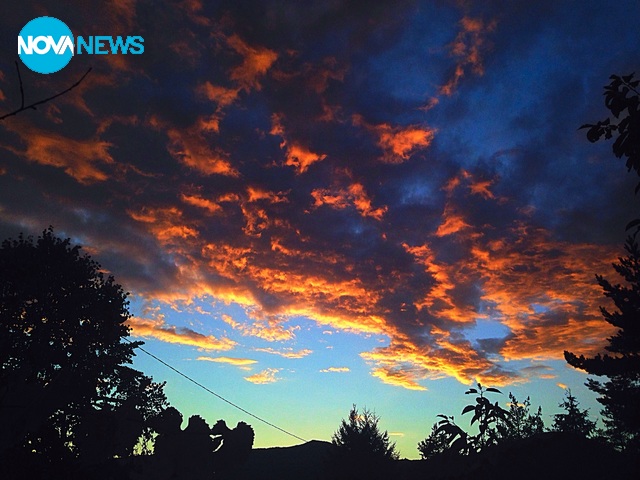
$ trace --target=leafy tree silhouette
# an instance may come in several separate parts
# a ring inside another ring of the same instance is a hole
[[[508,424],[505,437],[508,439],[527,438],[544,432],[544,422],[542,416],[542,410],[540,406],[534,415],[530,413],[531,404],[529,396],[520,404],[514,394],[509,393],[510,403],[507,416]]]
[[[395,447],[395,443],[391,442],[387,431],[381,432],[378,425],[380,419],[376,414],[365,408],[360,413],[354,404],[350,411],[348,419],[343,419],[338,429],[332,437],[333,448],[329,460],[332,473],[331,478],[342,479],[380,479],[390,477],[393,467],[393,461],[399,457]]]
[[[185,429],[181,430],[182,415],[176,408],[169,407],[151,419],[151,426],[157,434],[154,447],[154,453],[140,479],[184,479],[192,480],[216,478],[233,478],[236,471],[248,458],[251,452],[254,439],[254,432],[252,426],[240,421],[234,429],[229,429],[224,421],[220,419],[211,429],[203,418],[198,415],[191,416]]]
[[[457,425],[453,416],[437,415],[442,419],[437,424],[436,434],[442,432],[448,437],[449,449],[454,452],[465,454],[482,451],[485,447],[499,443],[500,439],[507,436],[509,424],[508,411],[499,406],[498,402],[492,404],[485,395],[489,393],[502,393],[498,389],[490,387],[485,388],[478,382],[477,388],[471,388],[464,394],[477,394],[475,403],[465,406],[462,412],[462,416],[473,411],[474,414],[469,425],[473,425],[478,422],[478,435],[470,435]]]
[[[544,432],[544,423],[540,406],[534,415],[530,413],[531,402],[529,396],[521,404],[513,394],[509,393],[510,402],[508,411],[504,409],[496,402],[492,404],[486,397],[486,393],[501,393],[497,388],[485,388],[479,382],[476,388],[469,389],[465,394],[477,394],[475,402],[466,406],[461,414],[474,413],[470,424],[478,423],[478,435],[471,435],[456,424],[454,416],[438,415],[441,420],[434,424],[430,435],[417,445],[423,459],[428,459],[443,453],[465,454],[478,453],[486,447],[507,441],[529,438]]]
[[[129,317],[127,295],[111,276],[105,277],[99,264],[86,255],[81,255],[79,246],[72,246],[69,239],[58,239],[50,226],[35,242],[31,237],[4,241],[0,248],[0,425],[0,454],[6,461],[0,463],[7,479],[18,462],[26,462],[27,466],[72,462],[80,456],[85,464],[131,453],[139,437],[145,433],[145,426],[150,417],[167,405],[162,385],[128,366],[140,342],[124,342],[129,333],[126,321]]]
[[[218,420],[216,424],[211,428],[211,435],[214,435],[214,441],[217,443],[214,455],[214,470],[217,472],[227,473],[231,472],[242,464],[246,462],[251,452],[255,435],[252,427],[244,422],[239,422],[233,430],[229,428],[224,420]]]
[[[554,415],[554,421],[550,431],[566,433],[578,436],[588,438],[595,432],[596,422],[590,420],[588,414],[588,409],[582,410],[579,407],[579,403],[574,395],[573,396],[570,389],[565,390],[565,399],[558,405],[564,409],[566,413],[563,413]]]
[[[434,424],[428,437],[418,443],[418,450],[423,460],[427,460],[443,453],[447,451],[449,447],[449,438],[445,431],[438,430],[438,425]]]
[[[618,158],[627,157],[626,165],[629,171],[634,170],[640,176],[640,93],[637,89],[640,84],[640,80],[634,80],[634,73],[624,76],[612,75],[610,84],[604,87],[605,104],[618,123],[611,122],[611,118],[607,118],[594,124],[581,125],[580,129],[588,128],[587,137],[589,141],[596,142],[603,137],[608,140],[616,134],[616,139],[613,144],[613,152]],[[640,189],[640,183],[636,190]]]
[[[600,275],[595,275],[606,296],[612,299],[618,310],[612,312],[601,306],[601,311],[605,321],[617,328],[616,334],[608,338],[608,345],[604,348],[610,353],[589,358],[564,351],[565,359],[570,365],[594,375],[609,377],[605,383],[590,378],[587,382],[587,387],[601,396],[597,400],[605,407],[602,411],[606,433],[613,444],[620,449],[630,449],[636,453],[640,452],[640,366],[640,250],[634,235],[628,238],[625,247],[628,255],[619,259],[619,263],[612,264],[614,268],[627,284],[613,284]]]
[[[603,137],[608,140],[616,136],[612,148],[614,155],[618,158],[626,157],[626,164],[628,171],[634,170],[640,177],[640,92],[638,88],[640,80],[634,80],[634,73],[624,76],[610,75],[611,83],[604,87],[605,105],[615,119],[607,118],[594,124],[583,124],[579,129],[588,128],[587,135],[588,141],[597,142]],[[635,226],[640,232],[640,218],[636,218],[627,225],[627,230]],[[640,190],[640,181],[635,188],[636,195]]]

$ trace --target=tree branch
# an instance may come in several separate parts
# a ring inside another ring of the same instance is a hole
[[[18,76],[20,86],[21,100],[21,109],[24,109],[24,93],[23,84],[19,68],[18,62],[16,60],[15,62],[16,68]]]
[[[16,62],[16,68],[17,68],[21,94],[21,107],[18,109],[2,116],[0,116],[0,121],[8,117],[13,116],[25,110],[30,109],[36,110],[36,106],[46,103],[58,97],[67,93],[78,86],[85,78],[89,74],[92,69],[91,66],[80,79],[68,88],[54,95],[26,106],[24,104],[24,93],[23,84],[20,73],[17,61]]]

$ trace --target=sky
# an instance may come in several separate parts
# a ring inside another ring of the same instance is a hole
[[[438,414],[453,415],[466,428],[464,391],[477,382],[503,390],[492,398],[506,407],[508,391],[541,407],[548,426],[567,386],[595,417],[600,407],[584,385],[587,376],[564,363],[563,350],[589,355],[601,351],[612,331],[602,319],[598,306],[607,304],[595,280],[596,272],[616,280],[611,263],[624,253],[625,226],[638,209],[633,193],[636,181],[606,143],[590,144],[579,126],[607,117],[601,91],[611,75],[638,71],[640,1],[350,1],[300,2],[268,1],[64,1],[6,2],[0,8],[0,115],[20,107],[20,86],[14,62],[19,62],[26,103],[43,99],[70,86],[92,67],[78,87],[51,102],[0,121],[0,238],[36,235],[52,224],[57,234],[79,244],[130,293],[131,333],[147,350],[235,404],[304,439],[329,440],[353,404],[375,411],[403,457],[418,458],[417,443],[427,436]],[[75,35],[143,36],[144,54],[77,55],[59,73],[34,74],[18,61],[15,38],[27,21],[50,15],[65,22]],[[167,399],[185,415],[201,414],[209,423],[247,421],[255,428],[257,447],[294,445],[301,442],[230,406],[139,351],[133,366],[166,384]]]

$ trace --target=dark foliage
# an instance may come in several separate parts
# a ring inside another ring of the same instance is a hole
[[[612,479],[621,480],[637,479],[637,470],[632,459],[596,441],[558,432],[548,432],[534,435],[530,437],[503,441],[497,445],[489,446],[480,452],[467,455],[438,455],[427,461],[398,461],[395,478],[406,480],[413,479],[446,480],[513,480],[565,480],[569,479],[592,480]]]
[[[485,395],[489,393],[501,393],[498,389],[490,387],[485,389],[479,382],[476,388],[471,388],[464,394],[476,394],[475,403],[466,406],[462,411],[462,415],[473,412],[470,425],[478,424],[478,435],[470,435],[457,425],[453,416],[438,415],[441,420],[437,424],[436,434],[444,433],[447,437],[450,451],[456,453],[468,454],[472,452],[478,452],[490,445],[494,445],[507,436],[509,424],[509,412],[499,406],[498,401],[492,404]]]
[[[220,419],[211,429],[203,418],[197,415],[190,416],[186,429],[181,429],[182,416],[177,409],[170,407],[152,419],[151,426],[157,434],[153,456],[140,469],[139,480],[154,480],[159,478],[195,480],[235,478],[236,470],[246,462],[251,452],[254,439],[254,432],[251,426],[240,421],[234,429],[229,429],[224,421]]]
[[[596,427],[596,422],[589,420],[588,409],[582,410],[579,407],[579,403],[568,388],[565,393],[565,399],[559,404],[566,412],[554,415],[554,421],[550,431],[560,432],[586,438],[591,437],[595,431]]]
[[[223,420],[219,420],[211,429],[211,433],[214,437],[216,444],[216,450],[214,456],[214,468],[216,472],[227,473],[231,472],[247,461],[251,452],[255,435],[252,427],[244,422],[239,422],[234,429],[229,429]]]
[[[614,302],[618,311],[611,312],[605,308],[600,308],[605,321],[618,329],[616,333],[608,339],[608,344],[605,348],[609,353],[588,358],[565,351],[565,358],[569,364],[590,374],[609,377],[605,382],[589,379],[586,386],[601,396],[597,400],[605,407],[602,411],[607,435],[614,445],[621,449],[630,449],[636,453],[640,452],[640,366],[640,250],[634,235],[628,239],[625,246],[628,255],[613,265],[615,270],[624,280],[626,284],[613,284],[600,275],[596,277],[606,296]]]
[[[640,93],[637,89],[640,84],[640,80],[634,80],[634,73],[624,76],[612,75],[610,84],[604,87],[605,104],[615,119],[613,122],[610,117],[594,124],[585,124],[579,128],[588,128],[587,137],[591,142],[596,142],[603,137],[608,140],[616,136],[613,146],[613,152],[617,158],[626,157],[626,165],[629,171],[634,170],[640,176]]]
[[[98,263],[80,252],[80,247],[71,245],[70,241],[57,238],[50,227],[35,241],[30,237],[4,241],[0,249],[0,425],[0,455],[6,459],[0,466],[5,469],[5,478],[11,477],[12,464],[22,462],[35,468],[53,469],[57,465],[78,465],[85,469],[118,455],[129,455],[141,436],[148,434],[147,421],[166,405],[163,387],[129,366],[137,343],[121,341],[130,333],[125,321],[129,318],[127,295],[111,276],[104,276]]]
[[[528,396],[521,404],[512,393],[509,393],[510,403],[507,418],[507,428],[504,438],[510,440],[522,438],[529,438],[544,432],[544,422],[542,416],[542,410],[540,406],[534,415],[530,413],[531,403]]]
[[[430,433],[427,438],[419,442],[417,447],[422,459],[427,460],[443,453],[447,451],[449,447],[449,437],[444,430],[438,430],[438,425],[434,424]]]
[[[378,426],[380,418],[365,408],[360,413],[354,404],[347,419],[342,421],[339,428],[332,437],[333,450],[328,460],[333,474],[333,478],[340,479],[378,479],[387,478],[391,473],[393,466],[393,461],[399,459],[395,448],[395,444],[390,441],[387,431],[381,432]]]

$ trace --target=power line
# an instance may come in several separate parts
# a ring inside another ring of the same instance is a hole
[[[140,346],[135,347],[173,371],[209,393],[214,396],[230,405],[246,414],[271,427],[303,442],[307,442],[307,440],[284,429],[252,413],[218,394],[174,367],[160,358],[146,350]],[[123,338],[126,342],[133,344],[129,339]]]

